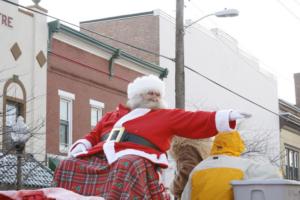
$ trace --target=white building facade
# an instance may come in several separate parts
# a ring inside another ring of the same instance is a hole
[[[1,95],[0,102],[1,111],[3,114],[1,118],[1,149],[9,151],[11,143],[8,130],[15,121],[16,117],[20,115],[24,117],[26,123],[32,131],[33,135],[27,143],[25,149],[26,152],[34,154],[38,160],[44,160],[45,150],[45,128],[46,106],[46,71],[48,30],[46,16],[22,9],[15,5],[2,1],[0,3],[0,15],[1,19],[0,38],[1,38],[0,53],[1,57],[0,62],[0,91]],[[48,12],[44,9],[37,5],[29,7],[40,12]],[[14,0],[13,3],[18,3],[18,1]]]
[[[252,136],[260,139],[264,138],[269,140],[266,146],[271,157],[276,157],[279,152],[279,128],[278,107],[277,82],[273,75],[259,67],[259,63],[257,59],[249,55],[238,47],[238,43],[235,39],[218,29],[208,30],[196,25],[194,25],[185,31],[185,65],[189,68],[185,68],[185,76],[186,108],[193,110],[200,108],[206,110],[233,109],[247,112],[253,114],[252,118],[245,120],[238,125],[245,139]],[[175,57],[175,27],[174,20],[165,14],[158,11],[159,18],[160,54],[170,57]],[[169,68],[169,75],[167,79],[168,95],[168,100],[173,107],[175,104],[175,63],[160,57],[160,65]],[[268,138],[263,137],[268,135]]]

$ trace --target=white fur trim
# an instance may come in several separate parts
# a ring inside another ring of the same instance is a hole
[[[139,94],[146,93],[149,91],[156,91],[160,93],[161,97],[164,97],[165,93],[165,86],[164,82],[157,77],[153,75],[147,75],[149,76],[144,76],[136,78],[133,82],[128,85],[127,93],[128,95],[128,99],[130,99],[135,96]]]
[[[128,155],[136,155],[147,159],[157,164],[162,164],[168,166],[168,160],[166,154],[161,154],[158,159],[157,156],[157,154],[150,154],[143,151],[141,151],[133,149],[128,149],[122,150],[118,152],[115,152],[115,148],[114,147],[115,143],[114,141],[110,141],[105,143],[104,142],[103,149],[109,164],[111,164],[123,156]]]
[[[216,112],[215,123],[216,121],[216,127],[219,133],[220,132],[232,131],[235,129],[230,128],[229,121],[229,115],[232,110],[221,110]]]
[[[122,124],[128,121],[144,115],[151,111],[151,109],[145,108],[137,108],[133,110],[125,115],[121,118],[115,123],[114,128],[118,128],[122,127]]]
[[[87,150],[91,148],[92,146],[92,144],[86,139],[80,139],[76,141],[70,148],[68,152],[68,157],[72,156],[71,155],[71,151],[80,143],[84,145],[85,145],[85,146]],[[83,151],[85,152],[81,152],[75,156],[73,157],[76,157],[83,154],[87,154],[87,151]]]

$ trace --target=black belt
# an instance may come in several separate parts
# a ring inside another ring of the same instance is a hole
[[[130,142],[141,145],[149,147],[154,149],[158,151],[161,151],[158,147],[146,139],[140,136],[124,131],[122,136],[120,140],[117,142]],[[110,133],[107,133],[101,137],[101,141],[105,141],[109,137]],[[113,137],[111,138],[116,138],[117,136]]]

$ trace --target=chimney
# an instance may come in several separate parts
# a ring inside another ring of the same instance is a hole
[[[294,74],[295,90],[296,102],[296,106],[300,108],[300,73],[296,73]]]

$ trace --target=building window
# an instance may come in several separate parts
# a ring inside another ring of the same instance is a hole
[[[9,100],[7,100],[6,105],[6,126],[9,127],[13,126],[16,123],[17,117],[21,115],[21,109],[22,105],[20,103],[11,101]]]
[[[295,180],[299,180],[299,151],[296,150],[288,147],[286,147],[285,149],[286,157],[285,155],[286,173],[286,178],[288,179]]]
[[[8,150],[12,148],[11,129],[12,127],[16,122],[18,116],[22,116],[26,122],[26,93],[25,88],[23,84],[19,79],[18,76],[15,75],[4,84],[3,97],[3,122],[4,126],[2,128],[3,135],[2,139],[3,149],[7,149]]]
[[[95,127],[98,122],[102,117],[104,105],[104,103],[94,100],[90,99],[91,113],[91,127],[92,129],[95,128]]]
[[[67,153],[68,150],[72,143],[72,110],[73,100],[75,100],[75,95],[71,93],[60,90],[59,89],[58,93],[60,97],[60,101],[59,114],[60,118],[59,133],[59,151],[62,153]]]

